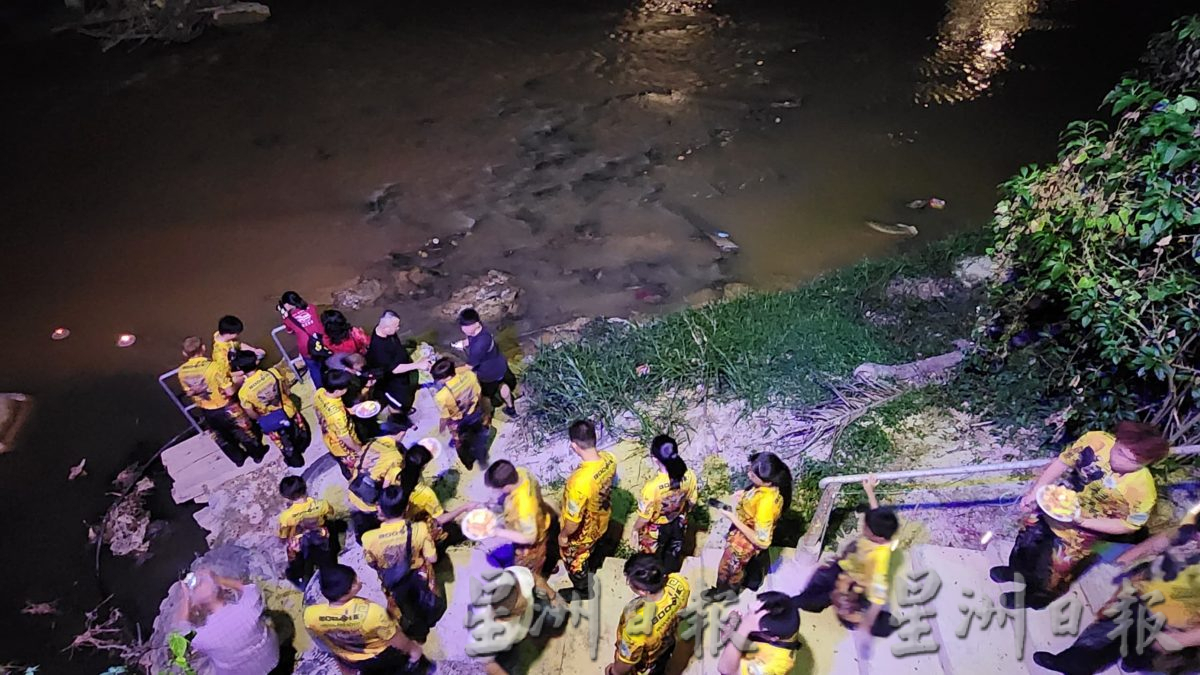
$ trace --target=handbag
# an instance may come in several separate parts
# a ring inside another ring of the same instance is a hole
[[[363,450],[357,464],[355,478],[349,483],[348,490],[367,504],[374,504],[378,502],[382,489],[380,483],[376,481],[366,472],[362,471],[363,462],[370,448],[370,443]]]
[[[436,622],[445,609],[439,606],[440,598],[429,586],[429,582],[416,570],[412,569],[412,533],[413,523],[408,522],[406,526],[406,549],[403,563],[386,570],[382,575],[381,581],[400,610],[403,623],[408,616],[410,622],[416,617],[422,617],[426,626]]]
[[[259,426],[264,432],[271,433],[279,432],[286,428],[290,427],[292,423],[290,418],[282,407],[284,394],[281,383],[276,375],[268,369],[267,372],[277,381],[277,389],[280,397],[281,407],[277,410],[272,411],[259,417],[258,422]]]

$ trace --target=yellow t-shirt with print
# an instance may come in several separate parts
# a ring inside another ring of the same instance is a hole
[[[319,388],[314,395],[314,408],[321,428],[324,442],[331,454],[338,458],[345,457],[352,452],[340,439],[347,436],[358,442],[356,433],[349,419],[349,415],[340,397],[330,395],[324,388]]]
[[[569,477],[564,487],[561,516],[564,522],[581,523],[581,529],[592,535],[599,529],[601,535],[607,527],[611,514],[611,493],[616,473],[617,461],[610,452],[600,452],[597,460],[583,462]]]
[[[851,546],[837,563],[840,568],[867,597],[872,604],[882,605],[887,604],[890,586],[889,574],[892,549],[890,542],[876,543],[864,537],[859,537]]]
[[[218,410],[228,405],[230,399],[224,392],[233,386],[226,369],[224,372],[219,365],[204,356],[197,356],[189,359],[179,367],[177,377],[184,392],[199,408],[210,410]]]
[[[235,340],[225,341],[220,339],[220,333],[216,331],[213,335],[212,348],[212,359],[222,370],[224,374],[228,375],[231,371],[230,358],[230,353],[238,351],[242,349],[241,340]]]
[[[376,483],[381,489],[396,484],[404,465],[404,457],[396,440],[389,436],[382,436],[367,442],[363,447],[362,468]],[[349,500],[353,508],[361,512],[375,512],[376,506],[365,502],[351,491],[348,491]],[[357,477],[358,466],[356,461],[351,481]]]
[[[533,535],[535,543],[540,543],[547,535],[550,524],[550,515],[543,504],[540,488],[535,478],[522,468],[518,468],[518,482],[516,488],[505,496],[503,512],[505,528],[527,535]]]
[[[1171,547],[1159,558],[1170,556],[1174,566],[1178,567],[1175,577],[1168,581],[1163,576],[1157,560],[1149,578],[1144,580],[1133,580],[1132,584],[1140,597],[1152,593],[1161,593],[1162,601],[1147,604],[1149,612],[1163,615],[1167,627],[1178,630],[1188,630],[1200,628],[1200,532],[1190,530],[1198,525],[1200,514],[1185,517],[1180,527],[1189,527],[1190,535],[1175,534]]]
[[[755,641],[751,643],[754,647],[753,651],[742,654],[741,661],[739,665],[739,675],[787,675],[791,672],[796,660],[797,650],[778,646],[767,643]],[[799,642],[799,633],[788,639],[789,642]]]
[[[481,394],[481,387],[476,375],[471,371],[465,370],[458,373],[446,381],[436,392],[435,399],[441,410],[441,417],[446,420],[455,421],[461,421],[465,415],[474,413],[478,406]]]
[[[775,527],[782,513],[783,503],[783,498],[778,488],[771,486],[759,486],[753,488],[744,494],[737,507],[738,518],[755,532],[755,544],[760,548],[768,548],[771,544]]]
[[[690,596],[690,585],[685,577],[677,573],[668,574],[666,585],[661,596],[656,602],[641,598],[635,598],[624,609],[618,626],[616,647],[618,659],[627,664],[646,665],[653,663],[674,643],[680,612],[687,606]]]
[[[1060,481],[1079,493],[1080,518],[1112,518],[1125,521],[1130,527],[1137,529],[1146,525],[1157,498],[1154,480],[1148,468],[1144,467],[1126,474],[1118,474],[1113,471],[1110,462],[1110,453],[1116,441],[1114,436],[1105,432],[1093,431],[1085,434],[1060,455],[1059,459],[1070,468]],[[1059,537],[1069,540],[1084,536],[1078,528],[1051,520],[1049,524]]]
[[[289,540],[311,530],[324,527],[327,519],[332,517],[334,513],[330,505],[325,500],[308,497],[305,499],[291,504],[278,516],[279,526],[279,538]]]
[[[363,534],[362,545],[365,559],[369,565],[380,573],[403,564],[408,537],[409,522],[403,519],[386,521],[379,527]],[[410,558],[410,569],[420,569],[436,558],[436,549],[426,524],[421,522],[412,522],[412,552]]]
[[[244,381],[238,392],[238,399],[244,409],[253,411],[259,417],[282,408],[288,417],[295,417],[297,410],[294,402],[288,392],[283,380],[274,369],[255,371],[246,376]]]
[[[341,606],[335,606],[328,603],[313,604],[304,610],[304,623],[309,632],[327,646],[334,655],[344,661],[354,663],[374,658],[387,649],[398,628],[384,607],[364,599],[356,597]]]
[[[418,483],[413,489],[412,493],[409,497],[409,505],[408,514],[410,518],[417,520],[435,519],[443,515],[444,510],[434,490],[423,483]]]
[[[663,525],[673,521],[694,506],[698,500],[697,478],[694,472],[689,469],[685,473],[677,489],[671,487],[671,477],[665,472],[661,472],[644,485],[639,499],[637,516],[651,523]]]

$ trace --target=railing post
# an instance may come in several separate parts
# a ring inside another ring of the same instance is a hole
[[[834,482],[823,488],[812,518],[808,524],[805,533],[798,546],[799,550],[815,558],[819,557],[825,532],[835,504],[840,493],[842,483]]]
[[[198,434],[202,434],[203,431],[193,416],[188,412],[189,408],[184,406],[177,395],[169,386],[166,381],[178,373],[178,369],[174,369],[158,377],[160,384],[168,396],[181,413],[188,421]]]
[[[287,364],[299,382],[301,376],[292,358],[287,350],[280,341],[279,336],[281,332],[286,331],[286,326],[280,325],[271,331],[271,337],[277,348]]]

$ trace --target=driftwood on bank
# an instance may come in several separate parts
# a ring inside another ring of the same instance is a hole
[[[56,27],[53,32],[72,31],[102,40],[102,52],[124,43],[132,43],[135,47],[151,39],[166,42],[187,42],[197,37],[210,25],[225,27],[258,23],[271,17],[268,5],[256,2],[239,2],[231,0],[109,0],[99,8],[89,12],[77,21]]]

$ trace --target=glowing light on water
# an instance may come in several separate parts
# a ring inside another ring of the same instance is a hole
[[[70,336],[71,332],[70,330],[64,327],[58,327],[53,330],[51,334],[51,339],[57,341],[65,339]]]
[[[1034,23],[1035,15],[1042,6],[1042,0],[948,0],[946,15],[939,26],[935,53],[926,58],[920,69],[925,81],[918,86],[916,101],[922,104],[952,104],[972,100],[987,94],[996,76],[1011,68],[1013,64],[1008,55],[1018,38],[1029,30],[1044,27]]]
[[[136,341],[136,335],[126,333],[118,336],[116,343],[118,347],[124,348],[132,346]]]

